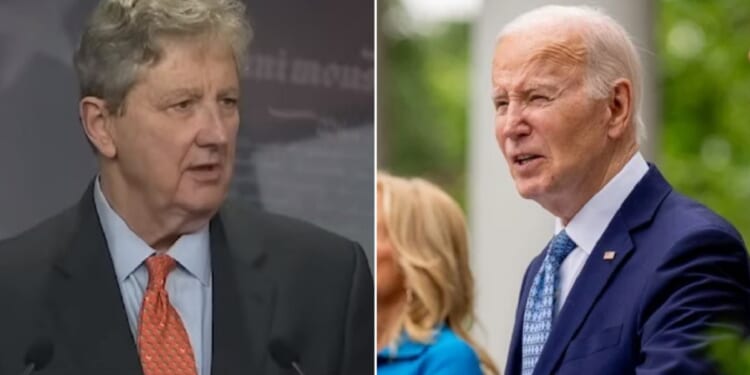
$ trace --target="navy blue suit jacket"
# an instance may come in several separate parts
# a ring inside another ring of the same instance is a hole
[[[705,207],[673,191],[655,167],[651,167],[621,206],[593,250],[555,320],[550,335],[533,374],[581,375],[586,374],[673,374],[677,375],[710,374],[717,372],[705,354],[710,329],[721,327],[739,331],[745,328],[750,318],[750,270],[747,253],[740,235],[730,224]],[[521,374],[521,331],[523,315],[530,285],[542,262],[544,252],[532,261],[524,277],[505,375]],[[616,251],[615,259],[607,261],[602,257],[605,251]]]

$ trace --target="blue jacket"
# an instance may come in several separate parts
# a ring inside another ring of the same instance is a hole
[[[673,191],[655,167],[651,166],[648,172],[629,195],[612,220],[590,255],[559,313],[534,371],[534,375],[631,374],[688,375],[711,374],[717,372],[706,358],[707,332],[719,322],[728,319],[746,326],[750,317],[750,271],[747,254],[741,237],[731,225],[705,207]],[[521,374],[521,330],[523,313],[530,285],[542,262],[543,252],[529,265],[522,287],[505,375]],[[603,254],[613,250],[617,257],[608,260]]]
[[[428,344],[417,342],[410,339],[403,334],[395,351],[388,347],[377,354],[377,375],[482,375],[480,362],[476,353],[467,343],[445,325],[436,334],[432,342]]]

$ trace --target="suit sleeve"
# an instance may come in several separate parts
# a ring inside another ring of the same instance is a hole
[[[720,329],[724,332],[728,330],[741,334],[749,319],[750,277],[747,253],[740,239],[722,230],[709,228],[697,231],[677,242],[656,270],[646,289],[639,319],[641,350],[636,373],[640,375],[664,374],[711,374],[717,371],[707,356],[706,350],[716,337],[715,332]]]
[[[347,311],[342,363],[339,374],[343,375],[360,374],[365,375],[374,373],[374,292],[372,275],[362,249],[358,244],[354,244],[352,250],[354,254],[354,263],[350,286]]]

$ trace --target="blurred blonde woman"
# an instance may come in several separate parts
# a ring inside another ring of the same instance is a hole
[[[427,374],[432,375],[465,375],[498,374],[498,370],[483,348],[470,336],[469,330],[474,319],[474,281],[469,265],[467,230],[463,211],[450,196],[428,181],[417,178],[402,178],[379,172],[377,184],[378,213],[377,222],[377,238],[378,356],[377,363],[379,375]]]

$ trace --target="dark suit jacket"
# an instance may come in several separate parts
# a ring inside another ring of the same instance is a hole
[[[750,320],[750,271],[747,254],[741,237],[730,224],[703,206],[673,191],[654,166],[647,173],[630,194],[612,220],[593,250],[554,322],[551,333],[539,359],[534,374],[580,375],[585,374],[671,374],[680,375],[709,374],[715,372],[705,354],[710,329],[718,327],[720,322],[740,323],[729,328],[738,330]],[[524,278],[505,375],[521,374],[521,336],[522,318],[530,285],[542,262],[544,252],[533,260]],[[616,251],[615,259],[608,261],[603,259],[604,251]]]
[[[210,223],[211,255],[213,278],[213,375],[292,374],[291,370],[282,370],[269,355],[268,342],[278,337],[299,354],[301,368],[309,375],[339,375],[373,374],[373,283],[366,259],[358,244],[308,224],[292,219],[227,204]],[[22,371],[24,354],[34,341],[45,337],[54,343],[54,355],[51,366],[38,374],[105,375],[137,375],[142,373],[134,339],[131,334],[111,259],[95,207],[90,187],[78,205],[15,238],[0,243],[0,374],[16,375]]]

